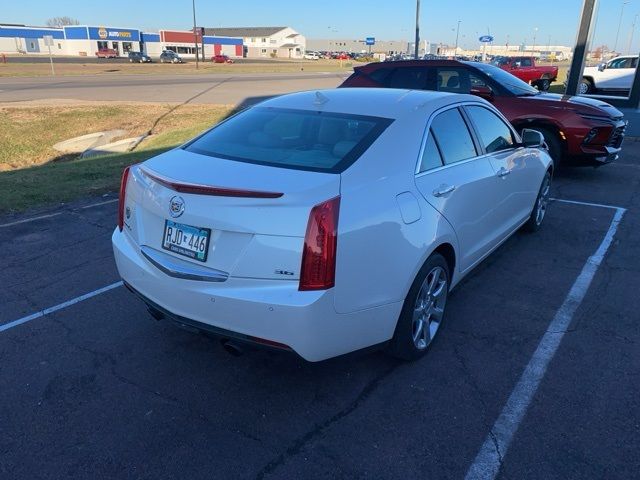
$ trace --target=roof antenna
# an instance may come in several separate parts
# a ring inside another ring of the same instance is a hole
[[[316,91],[315,95],[316,97],[314,102],[312,103],[315,105],[319,105],[317,106],[323,105],[329,101],[329,99],[319,91]]]

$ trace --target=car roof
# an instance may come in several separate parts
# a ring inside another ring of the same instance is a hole
[[[461,66],[465,63],[472,63],[470,62],[462,62],[455,60],[445,60],[438,59],[434,60],[404,60],[389,62],[373,62],[359,67],[355,67],[355,69],[366,69],[389,68],[406,67],[429,66]]]
[[[485,102],[477,96],[444,92],[382,88],[340,88],[308,91],[284,95],[267,100],[258,105],[262,107],[271,107],[353,114],[397,119],[426,108],[432,111],[451,104],[463,102]]]

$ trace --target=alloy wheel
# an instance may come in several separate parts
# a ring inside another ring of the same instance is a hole
[[[546,175],[541,188],[536,205],[536,209],[535,220],[537,225],[540,225],[544,219],[549,201],[550,191],[550,179],[549,175]]]
[[[442,322],[445,307],[447,299],[448,286],[447,275],[442,267],[437,266],[430,271],[425,278],[417,295],[413,313],[412,332],[412,336],[415,347],[419,350],[425,350],[435,336]]]

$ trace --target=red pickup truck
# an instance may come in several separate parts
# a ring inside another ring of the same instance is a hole
[[[118,56],[118,51],[114,49],[104,48],[100,49],[96,52],[96,57],[99,58],[117,58]]]
[[[536,65],[536,60],[532,57],[508,57],[502,56],[495,59],[490,63],[506,71],[537,88],[541,91],[547,91],[552,83],[557,79],[558,71],[558,67],[554,66],[544,66]]]

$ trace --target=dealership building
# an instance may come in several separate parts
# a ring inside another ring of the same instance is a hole
[[[204,58],[209,58],[216,54],[223,54],[233,57],[242,57],[244,52],[242,38],[212,35],[194,36],[193,31],[177,31],[161,30],[157,32],[143,32],[137,29],[99,26],[65,26],[60,28],[34,27],[19,25],[0,25],[0,53],[9,54],[49,54],[49,48],[44,41],[48,35],[53,38],[52,55],[80,56],[94,56],[98,50],[107,48],[116,50],[120,56],[125,56],[132,51],[142,51],[151,56],[159,56],[163,50],[172,50],[186,58],[195,57],[195,43],[198,42],[198,52],[201,56],[204,47]]]
[[[205,35],[219,36],[238,37],[243,40],[244,48],[244,56],[250,58],[280,58],[299,59],[303,57],[306,47],[306,41],[305,37],[290,27],[242,27],[224,28],[205,28]]]

